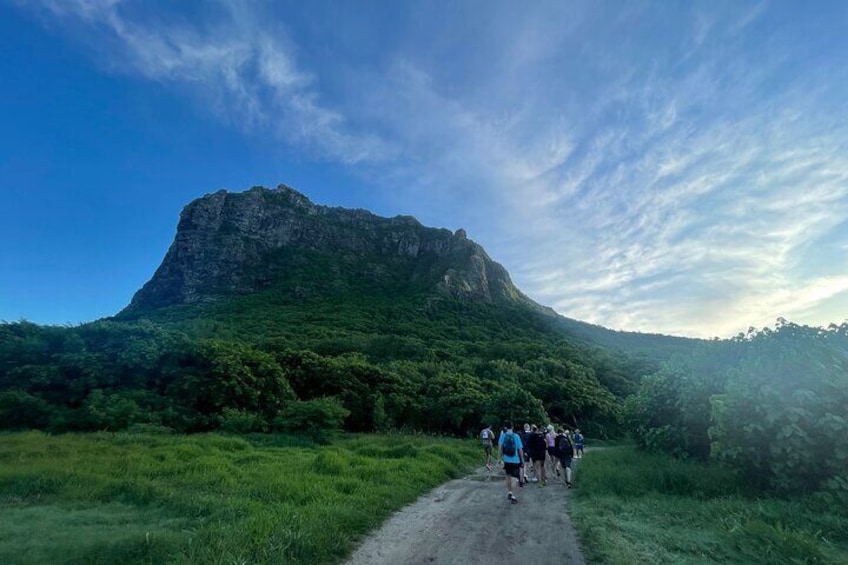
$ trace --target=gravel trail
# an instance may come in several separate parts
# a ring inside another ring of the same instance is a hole
[[[507,501],[503,472],[497,469],[491,472],[482,467],[467,477],[449,482],[436,488],[395,514],[365,540],[348,561],[346,565],[459,564],[585,564],[577,537],[568,514],[570,492],[561,478],[556,477],[543,488],[533,482],[522,488],[517,488],[517,480],[513,482],[515,495],[520,499],[518,504],[511,504]]]

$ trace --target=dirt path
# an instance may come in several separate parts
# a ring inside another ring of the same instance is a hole
[[[575,531],[567,513],[570,492],[560,478],[555,478],[542,488],[533,483],[513,489],[520,502],[514,506],[507,501],[503,473],[497,469],[491,473],[483,467],[470,476],[449,482],[433,490],[394,515],[377,531],[367,538],[346,565],[447,564],[584,564]]]

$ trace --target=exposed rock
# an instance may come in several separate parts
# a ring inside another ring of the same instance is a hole
[[[142,310],[177,304],[194,304],[267,289],[286,277],[287,261],[296,260],[298,252],[344,255],[344,264],[334,265],[334,269],[356,269],[364,275],[379,281],[394,264],[413,264],[416,281],[432,281],[433,292],[471,300],[496,301],[529,301],[513,285],[506,270],[490,259],[482,247],[467,238],[465,230],[451,231],[424,227],[412,216],[380,217],[365,210],[354,210],[316,205],[301,193],[283,185],[273,189],[255,187],[245,192],[233,193],[222,190],[195,200],[182,210],[174,242],[153,277],[133,298],[127,311]],[[309,295],[310,289],[298,287],[296,295]],[[338,273],[326,272],[326,277],[333,278]]]

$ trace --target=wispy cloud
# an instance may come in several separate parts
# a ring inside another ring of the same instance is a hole
[[[543,3],[519,10],[496,2],[486,14],[474,14],[474,33],[443,36],[453,28],[420,6],[412,24],[407,39],[381,44],[381,59],[346,68],[332,97],[317,70],[305,68],[284,21],[265,21],[260,3],[220,3],[215,17],[207,15],[190,24],[178,19],[140,17],[133,2],[82,0],[41,0],[41,9],[50,19],[83,28],[95,47],[114,46],[102,59],[114,69],[178,87],[207,102],[217,115],[252,132],[274,132],[278,138],[327,159],[355,165],[403,209],[431,223],[463,226],[512,272],[514,279],[529,295],[566,315],[615,328],[701,336],[730,335],[751,325],[768,325],[779,315],[809,323],[843,320],[848,312],[832,310],[848,303],[848,280],[834,264],[846,264],[848,230],[842,225],[848,211],[848,127],[843,120],[848,79],[835,45],[798,42],[793,26],[769,25],[778,8],[762,1],[743,13],[731,6],[605,8],[594,3]],[[344,52],[332,67],[345,67]]]
[[[26,5],[39,7],[41,15],[64,24],[91,45],[101,63],[110,70],[171,84],[192,94],[219,117],[251,133],[272,136],[321,157],[349,164],[383,160],[393,152],[392,148],[377,136],[354,131],[341,113],[321,101],[320,85],[312,74],[300,68],[290,53],[292,46],[281,23],[271,26],[246,3],[213,2],[213,14],[195,14],[190,18],[140,18],[137,3],[124,0],[40,0]]]

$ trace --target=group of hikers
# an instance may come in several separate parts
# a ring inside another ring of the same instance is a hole
[[[547,484],[550,468],[550,475],[564,475],[566,487],[572,488],[572,459],[582,457],[584,448],[584,437],[577,428],[573,434],[565,428],[555,429],[553,425],[539,426],[525,423],[522,430],[515,432],[512,422],[506,422],[497,438],[489,425],[481,431],[480,436],[486,455],[486,466],[491,472],[495,460],[494,450],[497,445],[497,458],[502,462],[506,478],[507,498],[513,504],[519,502],[513,492],[513,479],[518,479],[518,487],[523,487],[529,482],[536,482],[541,488]]]

